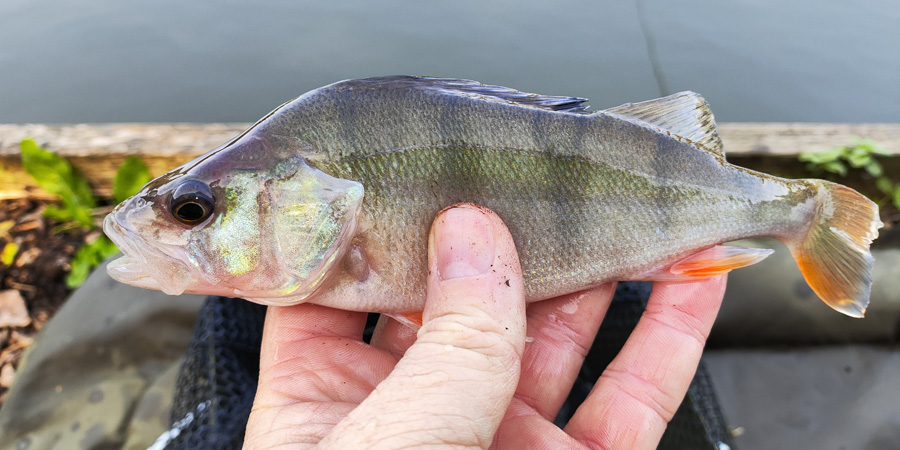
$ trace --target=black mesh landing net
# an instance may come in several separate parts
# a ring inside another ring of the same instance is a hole
[[[240,449],[257,384],[260,344],[266,308],[246,301],[211,296],[202,309],[187,356],[179,375],[172,414],[172,428],[158,439],[152,449]],[[638,321],[649,296],[651,283],[625,282],[619,284],[612,304],[569,396],[556,420],[558,426],[564,425],[587,395],[606,366],[618,352]],[[707,372],[701,363],[684,401],[668,426],[658,448],[669,449],[727,450],[735,447],[728,432]],[[369,316],[366,339],[370,336],[377,316]]]

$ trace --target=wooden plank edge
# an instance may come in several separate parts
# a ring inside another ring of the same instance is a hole
[[[20,125],[0,124],[0,157],[18,153],[19,144],[23,138],[31,138],[64,156],[77,155],[185,155],[196,156],[225,143],[248,127],[249,123],[223,123],[201,124],[179,123],[122,123],[118,124],[87,124],[65,125],[30,124]],[[848,144],[856,137],[872,139],[894,154],[900,155],[900,123],[849,124],[845,123],[723,123],[718,126],[728,154],[738,155],[749,154],[788,155],[825,150],[835,146]]]
[[[127,156],[138,155],[149,165],[152,176],[157,176],[227,142],[245,130],[251,124],[243,123],[190,124],[186,123],[121,123],[117,124],[94,124],[58,125],[36,124],[16,125],[0,124],[0,199],[27,196],[49,196],[46,192],[40,191],[20,165],[19,145],[22,139],[32,138],[45,147],[65,157],[87,177],[100,195],[108,195],[115,172]],[[900,124],[784,123],[726,123],[718,126],[727,154],[732,160],[744,162],[752,158],[762,158],[796,165],[796,157],[799,153],[821,151],[840,145],[850,144],[855,137],[872,139],[894,155],[900,156]]]
[[[880,123],[858,124],[836,123],[726,123],[718,127],[727,155],[744,156],[753,156],[760,155],[794,157],[802,153],[819,152],[839,146],[851,144],[855,139],[871,139],[893,155],[900,156],[900,123]]]

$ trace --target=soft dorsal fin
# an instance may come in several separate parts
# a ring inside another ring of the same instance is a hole
[[[493,85],[485,85],[473,80],[411,76],[389,76],[346,81],[341,83],[348,85],[359,85],[364,84],[370,87],[387,88],[405,88],[427,90],[444,94],[459,95],[491,101],[498,101],[512,103],[524,106],[561,112],[581,114],[589,114],[586,103],[588,99],[577,97],[552,96],[528,93],[505,87]]]
[[[605,110],[609,112],[637,119],[651,124],[688,140],[702,148],[723,157],[724,153],[722,143],[718,133],[713,115],[706,101],[697,93],[686,91],[665,97],[638,103],[630,103]]]

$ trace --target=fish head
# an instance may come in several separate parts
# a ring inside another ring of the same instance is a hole
[[[184,165],[150,182],[135,195],[120,204],[104,220],[104,231],[125,255],[107,265],[107,272],[117,281],[174,295],[189,293],[240,297],[263,304],[286,305],[302,302],[324,284],[347,250],[354,235],[364,190],[358,182],[333,177],[318,169],[300,153],[273,149],[274,140],[245,135],[233,144]]]

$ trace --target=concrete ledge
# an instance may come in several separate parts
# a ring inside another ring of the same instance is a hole
[[[900,366],[900,351],[896,347],[876,346],[836,346],[813,348],[734,350],[717,350],[704,352],[704,358],[727,422],[731,427],[743,429],[743,434],[735,438],[736,447],[743,450],[767,449],[896,449],[900,440]]]

